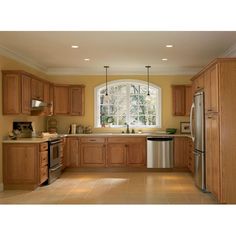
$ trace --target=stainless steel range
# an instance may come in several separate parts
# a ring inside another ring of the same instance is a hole
[[[53,137],[55,138],[50,138],[48,142],[49,146],[49,151],[48,155],[49,159],[49,177],[48,182],[49,184],[56,180],[56,179],[60,177],[61,173],[61,163],[60,165],[62,154],[63,156],[62,139],[59,137]]]

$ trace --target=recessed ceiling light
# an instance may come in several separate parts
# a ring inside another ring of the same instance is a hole
[[[71,48],[76,49],[80,46],[77,45],[72,45]]]
[[[84,61],[90,61],[90,58],[85,58]]]
[[[172,48],[174,46],[170,44],[169,44],[165,46],[168,48]]]
[[[169,59],[165,58],[162,58],[162,61],[167,61]]]

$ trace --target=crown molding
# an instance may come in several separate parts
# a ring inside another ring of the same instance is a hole
[[[27,57],[13,51],[1,45],[0,46],[0,55],[2,55],[6,57],[10,58],[17,61],[18,62],[22,63],[43,73],[45,73],[47,69],[46,67],[41,65],[35,61]]]
[[[234,45],[227,49],[221,56],[222,57],[236,57],[236,44],[234,44]]]

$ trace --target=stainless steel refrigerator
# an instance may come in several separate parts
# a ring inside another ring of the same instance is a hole
[[[202,190],[202,191],[206,191],[206,171],[205,150],[205,136],[204,115],[204,91],[194,93],[193,102],[191,109],[190,118],[190,126],[191,134],[194,144],[194,162],[195,166],[194,173],[195,182],[196,186]]]

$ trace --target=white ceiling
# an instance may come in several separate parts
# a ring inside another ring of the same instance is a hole
[[[140,32],[124,31],[120,31],[95,32],[91,31],[67,32],[2,32],[0,34],[0,54],[11,56],[35,67],[49,74],[78,74],[83,75],[104,74],[104,65],[110,65],[109,74],[146,74],[145,65],[151,65],[150,74],[194,74],[216,57],[220,57],[227,54],[232,48],[235,49],[236,37],[236,32],[162,32],[154,31],[150,32],[146,31]],[[174,48],[166,48],[165,44],[173,44]],[[72,49],[70,45],[79,45],[79,49]],[[89,62],[84,61],[84,58],[90,58]],[[162,61],[161,58],[168,58],[168,61]]]

